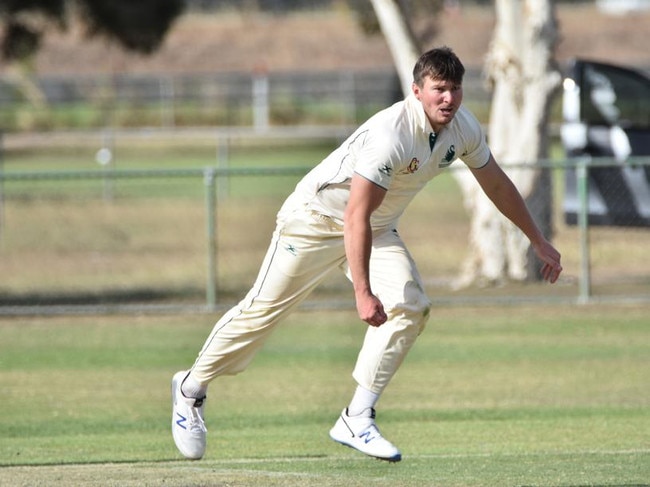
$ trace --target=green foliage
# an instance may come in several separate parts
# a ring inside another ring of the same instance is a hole
[[[153,52],[160,46],[165,35],[176,18],[182,13],[184,4],[183,0],[140,0],[136,2],[129,0],[82,0],[83,18],[91,33],[105,35],[112,39],[117,41],[126,49],[141,52],[147,54]]]
[[[102,35],[130,50],[147,54],[157,50],[174,20],[182,13],[184,5],[183,0],[78,0],[74,2],[63,0],[8,0],[0,3],[0,19],[2,20],[4,33],[1,46],[2,57],[6,60],[25,60],[34,54],[40,46],[42,37],[51,23],[62,29],[68,24],[68,15],[72,12],[79,12],[82,22],[90,35]],[[35,21],[40,15],[46,22]]]

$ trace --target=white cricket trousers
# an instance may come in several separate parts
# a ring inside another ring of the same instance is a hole
[[[344,247],[343,228],[328,217],[317,213],[302,206],[297,209],[288,209],[288,202],[279,213],[276,228],[256,281],[244,299],[222,316],[213,328],[191,370],[192,378],[205,385],[220,375],[231,375],[244,371],[281,319],[296,308],[334,268],[340,268],[349,276]],[[382,302],[388,317],[388,321],[379,327],[369,326],[353,372],[353,377],[359,385],[380,395],[397,370],[426,323],[431,303],[424,293],[420,277],[412,258],[396,231],[386,230],[374,234],[370,265],[370,278],[372,291]]]

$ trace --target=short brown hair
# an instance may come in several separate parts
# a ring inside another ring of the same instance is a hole
[[[443,47],[431,49],[420,56],[413,70],[413,77],[414,81],[418,86],[422,86],[425,78],[428,76],[436,80],[441,80],[450,81],[458,84],[462,84],[465,69],[461,61],[449,47],[443,45]]]

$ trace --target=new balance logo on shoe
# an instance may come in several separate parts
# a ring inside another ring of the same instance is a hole
[[[187,420],[187,418],[183,416],[179,413],[177,411],[176,415],[177,415],[179,419],[176,420],[176,424],[180,427],[186,430],[187,428],[185,424],[184,424]]]
[[[376,436],[372,434],[372,430],[367,430],[359,435],[359,438],[363,440],[365,444],[367,444],[376,438]]]

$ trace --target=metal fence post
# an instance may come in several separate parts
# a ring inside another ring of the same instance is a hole
[[[256,66],[252,79],[253,124],[255,131],[263,131],[269,128],[270,111],[269,82],[268,70],[265,65]]]
[[[217,135],[217,142],[216,157],[217,167],[221,170],[227,170],[229,166],[229,154],[230,150],[229,143],[229,136],[224,134],[225,135]],[[227,197],[229,194],[229,178],[225,177],[218,179],[218,197],[222,199]]]
[[[159,79],[160,107],[161,127],[166,128],[175,128],[175,93],[174,78],[171,76],[164,76]]]
[[[211,310],[216,307],[217,293],[217,250],[216,227],[216,186],[215,181],[217,176],[214,168],[205,168],[204,173],[206,216],[207,263],[206,302],[206,306]]]
[[[590,256],[589,235],[589,220],[588,222],[589,208],[588,165],[590,161],[588,158],[578,160],[576,168],[577,184],[577,191],[579,202],[579,206],[577,218],[579,231],[581,264],[579,282],[579,290],[578,303],[582,304],[586,304],[590,301],[591,289]]]

